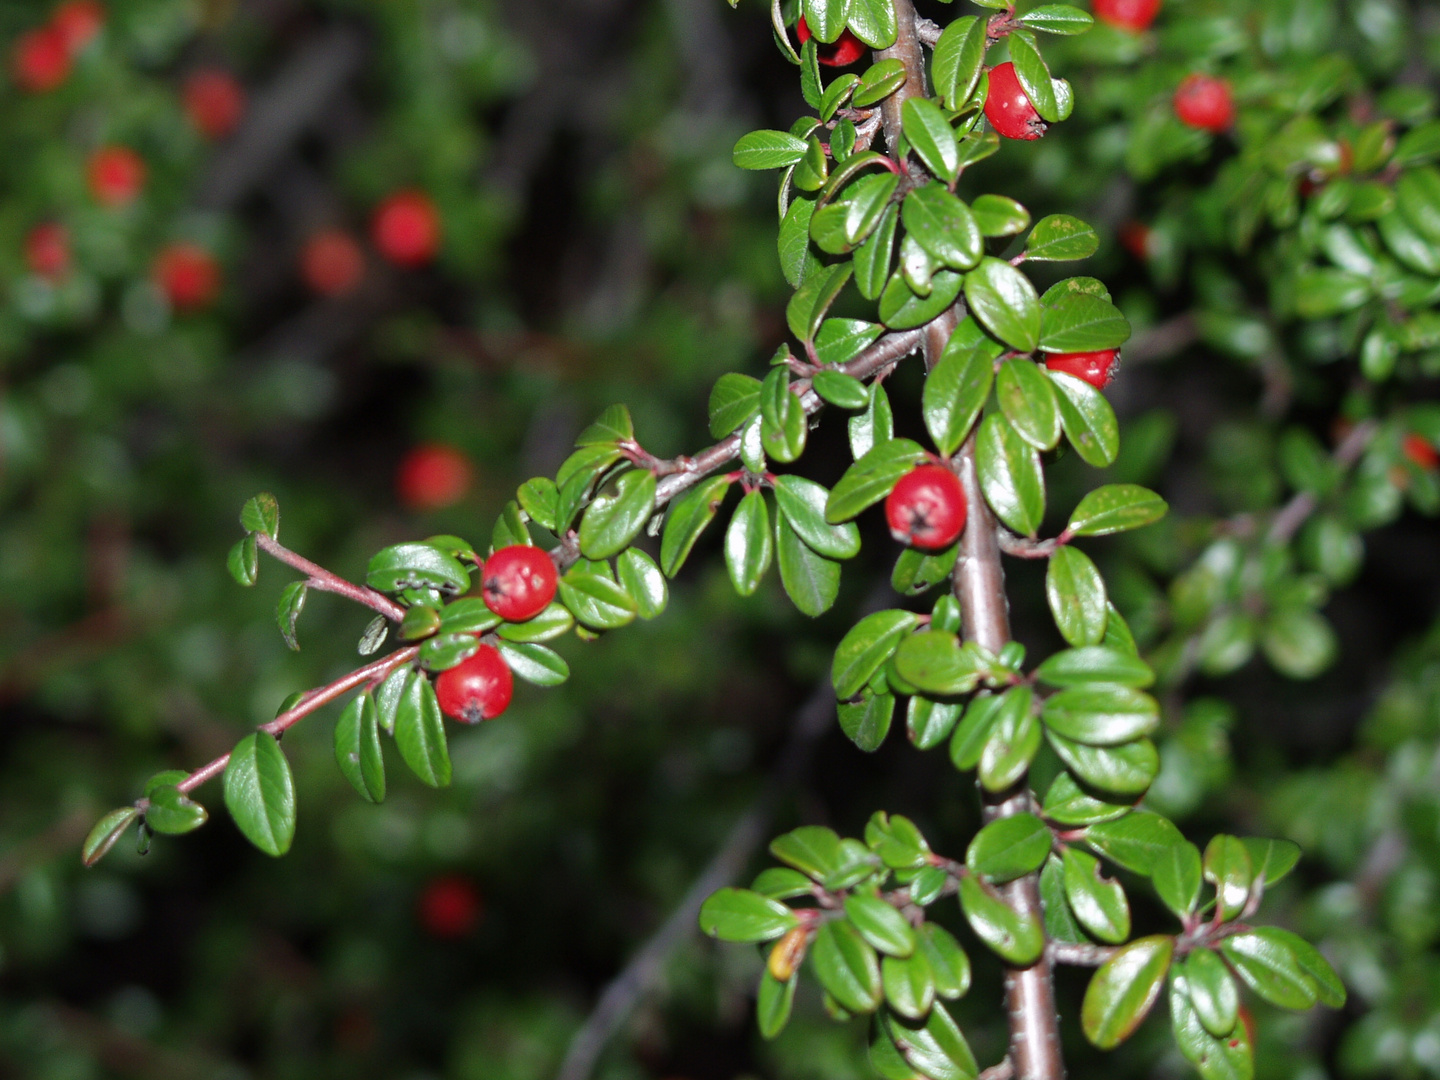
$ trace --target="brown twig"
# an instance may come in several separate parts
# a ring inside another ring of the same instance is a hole
[[[254,533],[259,548],[279,561],[307,575],[307,583],[311,588],[339,595],[370,608],[398,623],[403,619],[405,613],[403,608],[374,589],[353,584],[283,546],[265,533]]]
[[[1098,967],[1119,951],[1117,947],[1080,943],[1065,943],[1052,941],[1047,946],[1047,955],[1052,963],[1086,967]]]
[[[1266,535],[1267,543],[1286,544],[1318,507],[1317,497],[1310,491],[1296,493],[1276,515]],[[1356,463],[1378,430],[1378,425],[1372,420],[1365,420],[1353,427],[1332,453],[1332,463],[1341,470],[1347,470]]]

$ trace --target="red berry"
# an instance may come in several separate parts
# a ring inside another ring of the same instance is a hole
[[[1407,459],[1419,468],[1427,471],[1436,469],[1440,462],[1440,454],[1432,442],[1417,434],[1412,433],[1405,436],[1402,443],[1402,452]]]
[[[1050,370],[1070,375],[1089,384],[1098,390],[1103,390],[1109,383],[1118,369],[1118,349],[1084,352],[1048,354],[1045,359],[1045,365]]]
[[[204,135],[212,139],[220,139],[230,134],[238,124],[243,114],[245,101],[244,92],[237,80],[227,72],[217,69],[202,69],[191,74],[186,80],[183,92],[183,103],[191,123]]]
[[[440,218],[432,200],[425,193],[415,190],[394,193],[381,203],[375,212],[372,223],[372,236],[377,248],[386,259],[402,267],[413,268],[421,266],[432,260],[438,250],[440,241]]]
[[[467,879],[458,875],[437,878],[429,882],[423,890],[418,905],[420,922],[426,931],[435,937],[453,939],[465,937],[479,921],[482,911],[481,896],[475,885]]]
[[[89,160],[87,171],[90,192],[97,201],[106,206],[117,207],[131,203],[138,195],[145,182],[147,171],[145,163],[136,152],[125,146],[111,145],[96,151]]]
[[[989,85],[984,111],[993,128],[1003,137],[1020,140],[1034,140],[1040,138],[1047,129],[1046,123],[1042,120],[1018,79],[1013,63],[1007,62],[994,67],[989,74]]]
[[[365,270],[364,255],[359,245],[349,233],[340,229],[328,229],[313,235],[307,241],[301,253],[301,269],[304,280],[311,290],[323,296],[338,296],[351,292],[362,280]]]
[[[154,279],[176,310],[196,310],[208,306],[218,294],[220,283],[219,267],[212,255],[201,247],[188,243],[175,243],[163,248],[157,257],[153,272]]]
[[[1176,116],[1188,126],[1216,133],[1224,131],[1230,127],[1234,119],[1235,111],[1228,81],[1195,72],[1184,79],[1175,92],[1173,105]]]
[[[443,444],[425,444],[412,449],[402,460],[396,473],[396,490],[401,503],[413,511],[426,511],[440,509],[453,505],[464,497],[472,482],[472,469],[468,458],[457,449]]]
[[[436,678],[435,689],[440,707],[445,714],[461,722],[473,724],[496,717],[505,711],[513,696],[513,676],[499,652],[491,645],[481,645],[476,653],[458,665],[443,672]]]
[[[1121,245],[1137,259],[1146,260],[1150,257],[1150,244],[1152,236],[1152,230],[1146,225],[1140,222],[1131,220],[1122,225],[1119,231],[1119,240]]]
[[[27,235],[24,246],[26,261],[31,271],[39,276],[53,281],[63,277],[69,266],[69,255],[68,236],[65,228],[57,223],[45,223],[35,226]]]
[[[898,541],[923,550],[941,550],[953,544],[963,530],[967,514],[966,499],[958,477],[949,469],[940,465],[928,464],[919,466],[901,478],[887,498],[885,506],[886,518],[893,536]]]
[[[1094,0],[1093,8],[1095,16],[1102,21],[1128,31],[1137,32],[1145,30],[1152,24],[1158,13],[1160,6],[1160,0]]]
[[[14,43],[12,57],[12,73],[15,83],[25,92],[38,93],[53,90],[65,82],[71,67],[71,53],[61,32],[53,26],[45,26],[25,32]]]
[[[77,55],[84,50],[97,35],[105,22],[105,8],[95,0],[68,0],[56,8],[51,18],[51,25],[61,34],[71,55]]]
[[[522,544],[500,548],[485,561],[482,571],[484,601],[489,609],[508,621],[519,622],[533,618],[546,608],[554,598],[557,586],[557,571],[549,555],[537,547]]]
[[[817,42],[817,59],[820,64],[833,67],[848,66],[862,57],[867,47],[846,28],[835,42],[828,44]],[[796,26],[797,35],[802,45],[813,36],[802,15]]]

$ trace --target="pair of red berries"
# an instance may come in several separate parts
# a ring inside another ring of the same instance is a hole
[[[511,545],[497,550],[482,564],[481,573],[484,602],[489,609],[507,621],[522,622],[535,617],[552,602],[558,585],[556,567],[546,552],[532,545]],[[505,711],[513,697],[513,674],[496,648],[483,643],[474,654],[460,664],[441,673],[434,686],[442,712],[461,722],[473,724],[496,717]]]
[[[105,9],[95,0],[69,0],[57,7],[48,23],[22,34],[15,42],[12,55],[12,74],[15,82],[22,90],[31,93],[47,92],[61,86],[69,74],[74,58],[84,50],[99,32],[105,21]]]
[[[371,221],[371,235],[377,251],[389,262],[407,269],[414,269],[429,263],[438,252],[442,235],[440,214],[429,196],[417,189],[393,193],[376,208]],[[300,267],[303,280],[312,291],[321,296],[336,297],[352,293],[365,276],[365,255],[360,245],[347,230],[331,227],[309,237],[301,253]]]

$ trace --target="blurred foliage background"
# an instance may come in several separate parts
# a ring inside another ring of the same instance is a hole
[[[812,820],[855,834],[876,807],[912,815],[940,850],[961,846],[978,821],[978,803],[942,759],[919,758],[899,734],[867,758],[829,727],[811,741],[795,723],[840,634],[888,574],[895,547],[873,519],[835,611],[811,623],[770,585],[743,602],[730,592],[712,535],[677,583],[666,616],[569,652],[574,678],[558,691],[523,688],[504,719],[454,737],[455,786],[438,794],[402,778],[384,806],[360,804],[340,781],[324,715],[287,737],[302,807],[295,851],[275,862],[249,848],[221,812],[203,831],[81,870],[77,847],[99,811],[132,800],[153,772],[207,762],[292,693],[348,671],[368,615],[326,595],[311,600],[292,654],[272,621],[283,570],[268,564],[255,591],[237,589],[223,568],[242,500],[262,488],[279,495],[287,545],[352,579],[381,545],[444,531],[481,541],[517,482],[555,469],[581,426],[612,401],[628,401],[647,449],[673,455],[704,444],[704,396],[724,370],[757,371],[785,334],[771,182],[731,166],[733,140],[752,126],[787,128],[804,103],[756,2],[731,13],[715,0],[114,0],[94,8],[13,0],[0,8],[11,69],[0,94],[0,1076],[45,1078],[360,1077],[522,1080],[552,1076],[598,995],[671,910],[796,747],[806,767],[782,786],[771,831]],[[1323,941],[1356,991],[1346,1011],[1262,1023],[1262,1077],[1440,1076],[1440,631],[1427,631],[1440,599],[1440,562],[1425,467],[1412,461],[1412,497],[1365,536],[1365,560],[1326,597],[1337,657],[1317,679],[1296,682],[1259,660],[1182,682],[1167,699],[1166,770],[1152,797],[1202,835],[1221,828],[1294,837],[1310,856],[1270,909]],[[1189,202],[1216,172],[1200,145],[1169,146],[1132,114],[1175,81],[1160,46],[1101,27],[1062,54],[1080,103],[1075,120],[985,163],[985,180],[1042,213],[1073,211],[1098,226],[1103,248],[1082,270],[1104,279],[1141,334],[1111,393],[1130,447],[1114,475],[1153,484],[1178,508],[1175,523],[1104,553],[1132,586],[1116,598],[1135,626],[1163,649],[1166,586],[1226,515],[1272,507],[1285,489],[1274,443],[1287,422],[1330,444],[1356,382],[1354,355],[1308,339],[1250,350],[1237,311],[1266,305],[1264,264],[1210,250]],[[595,1072],[608,1078],[868,1077],[860,1026],[835,1026],[809,998],[780,1041],[760,1042],[748,1006],[760,955],[691,935],[678,944]],[[1431,6],[1379,0],[1175,4],[1231,12],[1277,66],[1346,50],[1385,114],[1412,125],[1435,115],[1440,22]],[[425,192],[441,227],[436,257],[397,265],[373,231],[375,209],[398,191]],[[1016,636],[1037,651],[1053,647],[1039,568],[1020,564],[1011,575]],[[1155,1020],[1107,1066],[1115,1076],[1186,1075]],[[1004,1047],[993,968],[959,1012],[983,1062]],[[94,154],[119,145],[139,155],[145,177],[127,198],[98,197]],[[416,491],[416,450],[449,449],[453,491]],[[831,483],[846,463],[838,424],[816,432],[815,478]],[[1434,397],[1437,365],[1423,357],[1407,371],[1406,400]],[[162,254],[177,244],[215,260],[178,282]],[[1078,1037],[1070,1047],[1075,1076],[1098,1064]],[[902,370],[891,388],[913,402],[919,375]],[[1083,975],[1060,988],[1073,1020]]]

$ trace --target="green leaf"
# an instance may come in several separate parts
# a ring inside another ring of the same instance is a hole
[[[1084,222],[1069,215],[1055,214],[1041,219],[1032,231],[1027,241],[1025,254],[1028,261],[1072,261],[1086,258],[1095,253],[1099,245],[1098,236],[1093,228]]]
[[[552,531],[557,531],[557,517],[559,492],[556,483],[547,477],[537,477],[527,481],[517,489],[517,500],[522,509],[539,525]]]
[[[966,864],[972,872],[995,882],[1006,882],[1036,871],[1042,866],[1054,843],[1054,838],[1049,828],[1036,816],[1028,812],[997,819],[984,826],[975,836],[967,849]]]
[[[1050,730],[1068,739],[1094,746],[1116,746],[1152,733],[1159,725],[1158,703],[1142,691],[1114,684],[1091,683],[1059,691],[1045,700],[1041,718]]]
[[[652,471],[636,469],[624,473],[616,480],[614,493],[598,495],[590,504],[582,518],[579,530],[580,551],[589,559],[605,559],[617,554],[626,548],[643,527],[653,512],[657,480]]]
[[[930,553],[907,547],[898,556],[891,578],[892,587],[901,594],[913,596],[918,595],[949,579],[958,556],[958,543],[939,553]]]
[[[639,549],[631,547],[622,553],[616,561],[618,583],[636,601],[638,617],[645,620],[653,619],[663,612],[668,602],[668,585],[660,569],[649,555]]]
[[[994,728],[1003,699],[1000,695],[981,694],[971,699],[953,736],[950,749],[952,762],[960,771],[968,771],[977,767],[985,751]]]
[[[140,810],[132,805],[113,810],[100,819],[87,835],[82,846],[82,864],[88,867],[96,865],[108,852],[140,815]]]
[[[859,531],[853,523],[831,524],[826,521],[825,510],[830,494],[824,487],[812,481],[793,475],[782,475],[775,478],[772,485],[774,491],[778,510],[806,544],[820,554],[832,559],[846,559],[854,557],[860,549]]]
[[[949,270],[937,270],[930,280],[930,292],[924,296],[917,295],[908,283],[902,270],[897,270],[891,276],[880,298],[879,315],[886,325],[895,329],[907,329],[922,326],[932,321],[953,304],[960,292],[964,276]]]
[[[427,543],[404,543],[385,548],[372,557],[367,567],[366,584],[381,592],[399,592],[406,589],[431,587],[447,594],[457,594],[468,591],[471,582],[467,568],[451,555]]]
[[[1124,890],[1119,882],[1102,876],[1100,863],[1095,857],[1077,849],[1067,847],[1063,854],[1063,865],[1065,892],[1070,907],[1082,927],[1101,941],[1113,944],[1123,943],[1129,936],[1131,924],[1130,911]]]
[[[1278,949],[1288,949],[1298,967],[1311,980],[1319,1003],[1332,1008],[1342,1008],[1347,1000],[1346,989],[1331,965],[1312,944],[1293,932],[1276,927],[1259,927],[1253,931],[1256,935],[1272,944]]]
[[[817,978],[824,989],[851,1013],[865,1013],[874,1011],[880,1003],[881,985],[879,963],[875,951],[848,922],[828,921],[821,924],[809,951]]]
[[[1082,1027],[1087,1038],[1100,1049],[1112,1049],[1130,1036],[1149,1012],[1159,994],[1173,955],[1174,938],[1156,935],[1139,939],[1122,948],[1098,969],[1087,988],[1081,1011]]]
[[[787,305],[787,323],[794,336],[801,341],[809,341],[813,339],[829,307],[851,276],[852,268],[849,261],[822,268],[807,276],[805,280]]]
[[[884,665],[905,635],[915,626],[918,617],[912,612],[894,609],[871,614],[860,620],[844,637],[837,648],[832,667],[832,680],[837,698],[841,701],[854,697]]]
[[[763,170],[786,167],[798,163],[805,155],[807,148],[806,142],[786,132],[771,130],[751,131],[740,138],[735,145],[732,156],[733,163],[742,169]]]
[[[912,97],[905,101],[902,108],[902,120],[904,136],[926,167],[934,175],[952,184],[958,176],[960,164],[955,133],[949,121],[938,105],[926,98]],[[979,257],[978,252],[967,265],[972,265]],[[917,236],[920,241],[930,247],[923,236]],[[907,219],[906,228],[915,232]]]
[[[1299,861],[1301,850],[1298,844],[1284,839],[1243,838],[1241,842],[1249,854],[1256,879],[1262,880],[1264,885],[1268,886],[1287,876]]]
[[[352,699],[342,711],[334,730],[334,751],[337,764],[343,776],[361,797],[372,803],[382,802],[387,794],[383,757],[379,736],[378,712],[373,696],[367,692]]]
[[[227,567],[232,577],[240,584],[247,587],[255,585],[258,575],[258,547],[254,534],[251,533],[234,545],[227,556]]]
[[[838,595],[841,574],[839,564],[817,553],[804,542],[782,514],[776,514],[776,556],[783,588],[801,612],[814,618],[830,608]]]
[[[1038,297],[1028,278],[1004,260],[986,256],[975,269],[965,274],[964,291],[972,312],[982,325],[1007,345],[1020,352],[1028,353],[1035,350],[1039,342],[1041,323],[1041,311]]]
[[[948,930],[932,922],[926,922],[920,926],[917,932],[917,953],[925,955],[935,986],[937,995],[949,999],[961,998],[968,990],[971,982],[971,969],[968,957],[958,942]]]
[[[1093,17],[1087,12],[1077,7],[1066,4],[1044,4],[1031,10],[1020,17],[1020,22],[1030,29],[1063,35],[1074,35],[1086,32],[1093,24]]]
[[[822,370],[815,373],[811,381],[816,394],[828,403],[844,409],[857,410],[866,408],[869,403],[869,394],[865,384],[855,377],[831,370]]]
[[[240,740],[232,751],[224,775],[224,801],[238,828],[261,851],[276,858],[289,851],[293,839],[296,819],[295,791],[290,767],[275,737],[265,732],[256,732]]]
[[[974,647],[962,645],[954,633],[929,629],[904,637],[895,653],[896,670],[901,677],[918,691],[938,695],[957,695],[972,692],[978,684],[984,669],[984,662]]]
[[[412,669],[409,665],[401,664],[393,668],[374,692],[377,710],[377,721],[381,730],[393,735],[396,714]]]
[[[905,82],[906,74],[903,62],[895,57],[877,62],[864,72],[852,97],[852,105],[856,108],[867,108],[876,104],[888,97]]]
[[[787,867],[771,867],[761,872],[752,883],[750,889],[774,900],[781,900],[810,894],[812,890],[812,882],[804,875]]]
[[[1279,1007],[1300,1010],[1311,1008],[1318,1001],[1318,989],[1315,982],[1300,965],[1287,940],[1259,930],[1250,930],[1221,939],[1219,948],[1234,970],[1258,996]]]
[[[279,514],[278,503],[274,495],[267,492],[263,492],[248,500],[243,506],[240,517],[241,526],[251,533],[262,533],[273,540],[278,536]]]
[[[1044,931],[1040,921],[1031,914],[1018,912],[1004,901],[996,890],[970,873],[959,878],[959,897],[963,912],[972,929],[981,940],[1004,960],[1015,966],[1024,967],[1034,962],[1043,952],[1045,940]]]
[[[923,1076],[935,1080],[975,1080],[979,1072],[974,1056],[961,1030],[945,1008],[937,1003],[931,1009],[923,1024],[903,1021],[895,1015],[885,1017],[885,1024],[891,1039],[903,1058]]]
[[[874,948],[888,956],[904,958],[913,954],[916,942],[915,933],[906,919],[896,908],[878,896],[861,893],[852,893],[844,899],[844,909],[846,917],[863,938]]]
[[[778,901],[748,890],[733,888],[722,888],[707,898],[700,910],[699,927],[707,935],[731,942],[757,942],[777,938],[799,924],[799,920],[791,909]]]
[[[957,109],[969,98],[980,78],[987,44],[985,20],[972,16],[964,16],[949,24],[942,33],[935,47],[932,59],[931,72],[935,90],[949,108]]]
[[[1398,178],[1395,187],[1398,208],[1414,228],[1432,244],[1440,243],[1440,173],[1433,167],[1421,167],[1404,170]]]
[[[153,832],[168,835],[182,835],[202,826],[208,818],[208,813],[203,806],[189,798],[174,783],[155,786],[146,792],[149,803],[144,815],[144,825]]]
[[[1042,305],[1040,348],[1047,353],[1087,352],[1119,348],[1131,335],[1130,325],[1120,310],[1107,300],[1097,296],[1084,294],[1069,294],[1056,304]]]
[[[907,709],[907,735],[916,749],[927,750],[937,746],[951,735],[962,712],[962,705],[956,702],[938,702],[918,694],[911,697]]]
[[[282,592],[276,611],[276,620],[286,645],[292,650],[298,651],[300,647],[296,635],[296,622],[303,609],[308,593],[308,581],[298,581],[288,584]]]
[[[803,100],[812,108],[819,108],[821,99],[821,76],[818,63],[818,43],[811,39],[803,44],[801,50],[801,85]]]
[[[1235,918],[1244,908],[1249,897],[1253,874],[1248,852],[1238,838],[1222,834],[1212,838],[1205,851],[1203,863],[1204,878],[1215,886],[1220,917],[1227,920]]]
[[[782,983],[766,970],[762,974],[757,996],[757,1025],[763,1037],[768,1040],[778,1036],[787,1023],[792,1009],[795,990],[799,980],[798,972]]]
[[[456,666],[473,655],[479,649],[479,641],[472,633],[438,635],[427,640],[421,645],[418,660],[421,667],[430,672],[440,672]]]
[[[1017,685],[1000,696],[993,727],[980,755],[978,773],[981,784],[987,791],[996,792],[1006,790],[1020,779],[1028,769],[1042,742],[1042,727],[1031,711],[1033,695],[1029,687]]]
[[[851,0],[802,0],[802,11],[809,27],[816,40],[825,43],[835,42],[845,28],[847,16],[851,5]]]
[[[882,985],[886,1001],[890,1008],[908,1019],[921,1020],[929,1011],[935,999],[934,979],[924,952],[916,951],[904,959],[890,954],[883,957],[881,963]]]
[[[876,323],[855,319],[828,318],[822,322],[814,342],[816,357],[821,364],[844,364],[856,358],[883,333],[884,328]],[[853,385],[859,383],[858,379],[835,372],[828,371],[816,373],[831,376],[830,382],[835,386],[835,380],[841,380],[847,388],[846,397],[851,401],[856,401]],[[863,408],[868,402],[868,390],[860,383],[860,392],[866,399],[854,404],[844,404],[844,408]]]
[[[1117,747],[1095,747],[1069,740],[1048,729],[1045,734],[1052,747],[1075,776],[1085,783],[1104,792],[1120,795],[1141,795],[1154,779],[1159,767],[1158,753],[1150,739],[1142,739]]]
[[[580,569],[578,565],[562,575],[558,584],[559,599],[581,625],[594,630],[616,629],[633,621],[638,613],[638,605],[635,599],[619,584],[599,574]]]
[[[773,557],[773,551],[768,510],[761,491],[757,489],[748,493],[742,498],[733,515],[725,537],[725,559],[734,588],[740,596],[750,596],[755,592]]]
[[[874,230],[854,252],[853,263],[857,287],[864,298],[874,300],[880,296],[889,278],[894,250],[894,242],[899,216],[899,208],[892,203],[887,203],[880,215]]]
[[[1048,377],[1036,363],[1024,358],[1011,358],[1002,363],[995,377],[996,397],[1002,412],[1012,427],[1022,439],[1039,450],[1051,450],[1058,442],[1061,431],[1061,418],[1055,392]]]
[[[791,391],[789,373],[783,365],[773,368],[763,383],[761,393],[762,443],[766,452],[778,461],[787,462],[795,460],[804,450],[808,433],[808,419],[798,396]]]
[[[797,197],[790,202],[781,221],[777,236],[777,252],[784,277],[792,288],[798,287],[806,275],[810,264],[815,263],[815,257],[810,250],[810,229],[816,205],[816,199]]]
[[[847,73],[840,76],[827,86],[815,106],[819,111],[822,120],[828,121],[834,118],[836,112],[850,96],[859,81],[858,75]],[[832,145],[832,154],[835,149]],[[836,154],[837,161],[840,156]]]
[[[715,476],[704,480],[670,506],[662,535],[660,565],[665,574],[672,578],[678,573],[700,535],[715,517],[731,482],[725,476]]]
[[[1169,1000],[1176,1043],[1182,1054],[1196,1066],[1204,1080],[1253,1080],[1253,1053],[1246,1026],[1238,1023],[1228,1035],[1216,1038],[1206,1030],[1193,1005],[1188,979],[1178,973],[1172,977]]]
[[[500,641],[496,646],[502,657],[515,675],[535,685],[549,687],[562,684],[569,678],[570,670],[565,660],[558,654],[544,645],[529,643],[515,643]]]
[[[891,439],[877,444],[849,467],[831,491],[826,504],[825,517],[828,523],[846,522],[874,503],[885,498],[899,479],[929,457],[921,446],[910,439]]]
[[[1002,522],[1018,534],[1035,536],[1045,511],[1044,477],[1037,450],[1025,441],[1003,416],[992,413],[982,421],[978,431],[976,461],[981,488],[986,500]]]
[[[1116,819],[1130,812],[1131,806],[1127,803],[1106,802],[1095,797],[1082,789],[1069,772],[1061,771],[1051,785],[1045,797],[1043,808],[1044,816],[1058,824],[1068,826],[1083,826]]]
[[[958,270],[967,270],[979,263],[984,251],[981,233],[969,208],[940,183],[933,182],[909,192],[901,205],[901,218],[909,234],[942,265]],[[939,114],[938,109],[926,99],[912,98],[906,102],[906,108],[928,106]],[[948,124],[941,115],[940,121],[949,132]]]
[[[1294,290],[1296,314],[1306,319],[1325,318],[1358,308],[1373,296],[1373,286],[1369,277],[1346,270],[1325,267],[1301,271],[1296,276]]]
[[[1146,876],[1150,875],[1156,862],[1168,851],[1186,842],[1176,826],[1163,816],[1149,811],[1137,810],[1116,820],[1091,826],[1086,833],[1086,842],[1101,854],[1125,869]]]
[[[1202,880],[1202,861],[1198,848],[1186,840],[1165,847],[1153,855],[1150,862],[1152,883],[1163,903],[1178,917],[1183,918],[1193,912],[1199,900]]]
[[[1010,57],[1017,77],[1025,93],[1043,120],[1053,123],[1063,119],[1051,75],[1049,69],[1039,51],[1034,36],[1026,31],[1014,31],[1009,36],[1008,41]]]
[[[817,880],[822,880],[841,867],[844,859],[840,839],[834,831],[822,826],[803,826],[774,839],[769,846],[771,854]]]
[[[926,377],[922,398],[922,411],[927,430],[940,453],[947,456],[954,454],[968,434],[989,395],[994,376],[993,360],[982,350],[966,347],[956,336],[952,336],[935,366]]]
[[[1198,948],[1191,953],[1180,967],[1191,1004],[1200,1022],[1211,1035],[1217,1038],[1224,1038],[1234,1030],[1239,1018],[1239,993],[1233,977],[1221,958],[1209,948]]]
[[[431,682],[424,671],[414,671],[407,680],[395,714],[394,740],[403,760],[421,781],[432,787],[444,787],[450,784],[452,771],[443,719]]]
[[[1107,467],[1114,462],[1119,449],[1118,424],[1112,407],[1101,392],[1084,381],[1064,373],[1050,372],[1047,376],[1058,391],[1057,402],[1065,435],[1083,461],[1097,468]]]
[[[1031,218],[1025,207],[1010,197],[984,193],[973,200],[970,208],[983,237],[1002,237],[1021,233],[1029,226]]]
[[[358,655],[367,656],[372,655],[380,649],[384,642],[389,631],[389,622],[384,615],[377,615],[367,625],[357,645]]]
[[[1161,519],[1168,510],[1168,504],[1154,492],[1135,484],[1109,484],[1096,489],[1087,494],[1073,512],[1067,525],[1067,531],[1079,536],[1100,536],[1142,527]]]
[[[596,421],[583,430],[574,443],[576,447],[596,445],[612,446],[619,442],[629,442],[634,440],[634,426],[627,406],[623,404],[614,404],[607,407]]]
[[[861,750],[868,753],[876,751],[888,733],[892,721],[895,704],[894,696],[888,693],[873,693],[867,690],[854,702],[840,702],[837,707],[838,720],[843,732]]]
[[[1288,607],[1275,612],[1266,620],[1261,639],[1261,646],[1268,660],[1280,673],[1295,679],[1309,679],[1326,669],[1333,661],[1338,652],[1338,641],[1328,622],[1314,610],[1302,607]]]
[[[897,37],[896,15],[891,0],[850,0],[848,19],[849,28],[862,42],[874,49],[885,49],[895,44]]]
[[[710,395],[708,408],[710,434],[716,438],[723,438],[740,427],[759,412],[760,404],[761,381],[752,377],[737,373],[726,373],[717,380]]]
[[[548,641],[563,635],[573,627],[574,619],[569,610],[560,603],[552,601],[546,608],[530,619],[519,623],[504,623],[495,628],[498,636],[509,641],[524,643],[536,643]]]
[[[1108,602],[1103,579],[1092,560],[1082,552],[1070,546],[1056,548],[1049,561],[1046,578],[1046,595],[1057,628],[1066,641],[1075,646],[1097,646],[1103,639],[1108,616]],[[1124,665],[1130,658],[1114,653]]]

